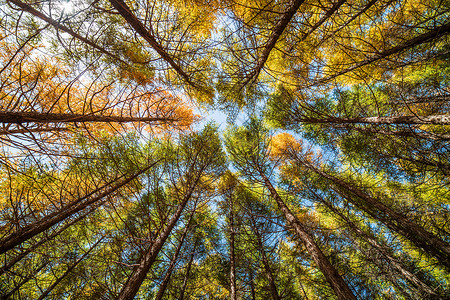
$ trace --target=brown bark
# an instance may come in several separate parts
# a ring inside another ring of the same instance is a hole
[[[25,112],[10,112],[0,111],[0,123],[14,123],[18,124],[25,123],[39,123],[43,124],[56,123],[87,122],[115,122],[119,123],[132,122],[157,123],[176,122],[178,118],[152,117],[140,117],[118,116],[113,116],[90,114],[72,114]]]
[[[195,207],[193,211],[191,214],[187,224],[186,225],[183,231],[181,238],[171,260],[169,267],[168,267],[164,278],[160,285],[158,292],[155,298],[155,300],[161,300],[167,287],[172,273],[174,269],[181,249],[188,231],[189,231],[191,221],[195,211]]]
[[[294,151],[290,151],[296,161],[321,176],[331,181],[335,186],[336,191],[344,196],[347,200],[366,212],[374,218],[380,221],[394,231],[402,235],[408,239],[419,248],[437,259],[442,264],[450,269],[450,245],[433,234],[429,232],[419,225],[411,221],[405,216],[397,212],[386,206],[377,199],[372,197],[368,194],[358,188],[347,182],[331,175],[317,168],[308,162],[298,158]],[[361,200],[359,201],[355,200],[348,192]]]
[[[119,61],[124,64],[128,64],[121,59],[116,55],[115,55],[86,38],[78,34],[69,28],[63,25],[59,22],[51,18],[46,16],[41,12],[35,9],[29,5],[19,0],[6,0],[9,2],[19,7],[24,11],[28,12],[44,21],[53,26],[57,29],[61,30],[67,33],[73,37],[92,47],[96,49],[102,53],[107,55],[111,57],[115,60]]]
[[[312,191],[311,191],[317,199],[335,214],[341,218],[349,228],[355,232],[358,236],[363,238],[375,249],[388,261],[390,266],[397,270],[401,275],[414,285],[420,290],[431,297],[436,297],[438,296],[431,287],[422,281],[404,266],[401,261],[392,256],[390,249],[380,244],[377,240],[373,235],[368,233],[360,228],[353,222],[330,203]],[[384,267],[382,263],[380,267]],[[381,271],[385,271],[382,268]]]
[[[142,37],[147,41],[150,45],[161,57],[164,60],[189,84],[193,87],[197,87],[197,85],[192,82],[189,76],[182,68],[172,57],[157,41],[153,35],[149,32],[138,18],[133,14],[131,10],[123,0],[110,0],[111,5],[114,7],[130,26]]]
[[[233,195],[231,194],[229,198],[229,205],[228,210],[229,208],[230,230],[230,299],[233,300],[237,300],[236,285],[236,277],[235,254],[235,233],[233,205],[232,199]]]
[[[195,181],[184,198],[178,206],[175,212],[168,221],[166,227],[161,231],[159,235],[149,248],[140,259],[137,265],[123,287],[117,299],[120,300],[133,299],[137,293],[148,272],[156,259],[158,254],[181,215],[183,210],[189,201],[200,178],[201,172],[198,173]]]
[[[423,124],[450,125],[450,115],[433,115],[431,116],[400,116],[378,117],[366,117],[346,118],[332,117],[320,118],[296,116],[293,117],[294,120],[302,123],[313,124],[325,124],[329,123],[340,124],[387,124],[385,125],[394,124],[404,124],[408,125]]]
[[[450,29],[450,22],[448,22],[427,32],[420,35],[392,48],[384,50],[367,59],[357,63],[350,67],[343,70],[337,72],[329,76],[316,81],[308,86],[309,87],[314,86],[325,83],[332,80],[341,75],[345,74],[369,64],[398,53],[402,52],[411,48],[431,41],[449,33]]]
[[[272,31],[272,33],[268,40],[264,49],[259,58],[256,66],[248,76],[247,80],[241,85],[244,86],[248,84],[252,80],[257,78],[268,58],[271,52],[275,46],[278,40],[293,17],[300,6],[305,0],[291,0],[289,4],[287,9],[277,23]]]
[[[73,225],[84,218],[90,213],[94,210],[92,209],[79,216],[75,219],[74,220],[67,223],[59,229],[55,231],[50,235],[43,238],[36,243],[29,247],[25,250],[21,252],[10,261],[2,267],[0,269],[0,276],[4,273],[8,271],[10,269],[23,258],[36,249],[48,241],[52,240],[54,238],[63,232],[64,230]]]
[[[14,287],[14,289],[5,294],[0,294],[0,299],[6,300],[7,299],[10,297],[17,291],[26,283],[37,275],[41,269],[48,265],[49,262],[48,261],[44,261],[46,262],[42,263],[40,267],[39,267],[35,270],[33,270],[32,274],[31,274],[25,278],[18,284]]]
[[[179,300],[183,300],[187,285],[194,257],[197,244],[195,242],[188,264],[187,269],[185,274],[181,291]]]
[[[257,170],[263,179],[266,188],[268,188],[271,195],[276,201],[279,208],[285,216],[287,221],[293,228],[297,235],[305,245],[307,250],[312,257],[312,258],[322,272],[328,282],[337,295],[338,299],[346,300],[351,299],[356,299],[356,298],[337,270],[332,266],[328,259],[323,253],[307,230],[285,204],[269,180],[262,170]]]
[[[55,280],[55,282],[44,291],[38,299],[39,300],[41,300],[45,298],[62,280],[80,263],[97,245],[106,237],[104,236],[100,239],[90,247],[90,249],[86,252],[74,263],[59,277]]]
[[[270,267],[269,261],[265,252],[261,234],[258,230],[256,223],[253,216],[252,216],[250,212],[250,215],[252,223],[252,229],[256,236],[257,243],[258,247],[258,249],[261,254],[262,261],[264,266],[265,274],[269,282],[269,285],[272,297],[274,300],[278,300],[280,299],[277,288],[275,283],[275,279],[273,275],[273,273]]]
[[[438,140],[450,140],[450,135],[442,134],[438,134],[427,132],[420,132],[412,130],[387,130],[370,127],[357,127],[346,125],[337,125],[336,128],[344,128],[348,130],[355,130],[359,132],[366,133],[374,133],[382,135],[389,135],[403,137],[411,137],[423,139]]]
[[[54,225],[64,220],[68,217],[83,210],[84,209],[89,206],[96,203],[103,198],[111,194],[123,186],[129,183],[155,165],[158,161],[143,169],[134,175],[123,180],[111,187],[107,187],[111,184],[105,185],[91,193],[66,206],[59,211],[50,214],[40,220],[28,225],[13,233],[5,237],[0,240],[0,253],[3,253],[22,243],[32,237],[48,229]],[[102,193],[101,190],[106,188]]]

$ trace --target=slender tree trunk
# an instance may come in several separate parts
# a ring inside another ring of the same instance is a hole
[[[31,274],[22,280],[18,285],[14,287],[15,288],[6,294],[0,294],[0,299],[6,300],[7,299],[10,297],[17,291],[25,284],[30,280],[35,277],[39,272],[42,269],[46,266],[47,266],[49,262],[47,261],[46,261],[37,269],[32,272],[32,274]]]
[[[180,120],[177,118],[153,117],[141,117],[119,116],[98,115],[90,113],[86,114],[75,114],[53,113],[23,112],[10,112],[0,111],[0,123],[15,123],[19,124],[24,123],[36,123],[45,124],[54,123],[99,122],[115,122],[119,123],[132,122],[155,123],[159,123],[176,122]]]
[[[1,275],[9,270],[17,263],[23,258],[36,249],[48,241],[52,240],[53,239],[60,234],[66,229],[71,226],[75,224],[79,221],[83,219],[94,210],[92,209],[79,216],[75,219],[74,220],[67,223],[59,229],[55,231],[50,235],[43,238],[36,243],[29,247],[27,249],[20,253],[16,256],[10,261],[2,267],[0,269],[0,275]]]
[[[193,87],[197,87],[197,84],[191,81],[189,76],[182,68],[173,58],[157,41],[153,35],[149,32],[138,18],[133,14],[131,10],[123,0],[110,0],[111,5],[114,7],[130,26],[143,38],[147,41],[150,45],[161,57],[164,60],[190,85]]]
[[[138,291],[148,272],[156,259],[157,256],[163,245],[169,236],[172,230],[181,216],[183,210],[189,201],[200,178],[200,171],[194,183],[182,201],[178,206],[176,211],[168,221],[166,227],[161,231],[159,236],[153,242],[150,247],[140,259],[138,265],[134,269],[121,291],[117,299],[118,300],[129,300],[134,298]]]
[[[296,121],[307,124],[375,124],[379,125],[386,124],[386,125],[399,124],[411,125],[422,124],[450,125],[450,115],[433,115],[431,116],[400,116],[378,117],[366,117],[346,118],[332,117],[318,118],[299,116],[293,116],[293,120]]]
[[[51,214],[45,217],[40,220],[26,226],[0,240],[0,254],[5,252],[20,244],[34,236],[48,229],[54,225],[64,220],[68,217],[83,210],[84,209],[89,206],[96,203],[103,198],[111,194],[120,188],[129,183],[159,162],[157,161],[130,177],[123,180],[114,186],[107,188],[105,191],[101,192],[100,191],[111,184],[105,185],[91,193],[66,206],[59,211]],[[97,196],[92,196],[99,192],[100,192]]]
[[[19,0],[6,0],[11,3],[19,7],[24,11],[28,12],[44,21],[49,24],[53,25],[57,29],[61,30],[75,38],[105,54],[111,57],[115,60],[127,65],[127,63],[121,59],[116,55],[113,54],[104,48],[98,45],[86,38],[78,34],[69,28],[63,25],[59,22],[51,18],[46,16],[41,12],[35,9],[28,4],[23,2]]]
[[[382,135],[389,135],[403,137],[410,137],[423,139],[436,140],[441,140],[443,141],[450,140],[450,135],[446,134],[438,134],[427,132],[419,132],[411,130],[386,130],[377,128],[369,127],[358,127],[346,125],[338,125],[332,127],[339,128],[344,128],[350,131],[354,130],[363,133],[374,133]]]
[[[414,285],[425,294],[435,298],[438,296],[432,288],[415,276],[411,271],[407,270],[401,262],[397,259],[392,256],[390,249],[385,247],[381,245],[373,235],[368,233],[360,228],[353,222],[342,213],[328,201],[316,194],[315,192],[311,191],[319,202],[323,204],[331,211],[344,221],[346,225],[360,237],[362,237],[367,242],[383,256],[388,261],[390,266],[397,270],[401,275]],[[381,271],[385,271],[382,268]]]
[[[440,37],[448,34],[450,30],[450,23],[448,22],[427,32],[408,40],[403,43],[392,48],[383,50],[368,58],[364,60],[357,63],[350,67],[323,78],[314,82],[310,85],[308,87],[314,86],[328,82],[332,80],[341,75],[345,74],[369,64],[390,56],[404,51],[414,47],[434,40]]]
[[[45,298],[61,281],[78,265],[94,248],[106,237],[104,236],[98,240],[95,244],[91,246],[89,250],[86,252],[73,264],[59,277],[56,280],[53,284],[45,290],[37,300],[41,300]]]
[[[242,84],[243,87],[248,84],[252,80],[257,78],[265,64],[271,52],[275,46],[278,40],[294,16],[300,6],[306,0],[291,0],[288,5],[287,9],[272,30],[272,33],[267,42],[257,62],[256,66],[248,76],[246,80]]]
[[[228,203],[230,225],[230,299],[233,300],[237,300],[236,287],[236,277],[235,254],[235,227],[234,220],[233,203],[232,199],[233,195],[232,194],[229,196]]]
[[[255,233],[257,239],[257,243],[259,251],[261,254],[262,260],[267,278],[269,282],[269,285],[272,297],[274,300],[278,300],[280,299],[273,274],[272,270],[271,270],[269,262],[265,252],[264,247],[262,240],[262,238],[257,228],[256,222],[255,221],[252,215],[250,215],[253,224],[252,228],[254,233]]]
[[[251,297],[252,300],[256,300],[256,294],[254,282],[254,276],[253,271],[250,266],[249,270],[250,281]]]
[[[299,159],[293,150],[289,152],[297,162],[325,178],[329,180],[334,184],[336,191],[344,196],[347,200],[355,205],[396,232],[402,235],[408,239],[419,248],[437,259],[442,264],[450,269],[450,245],[433,234],[429,232],[419,225],[409,220],[408,218],[384,205],[383,203],[356,187],[317,168],[307,161]],[[356,201],[349,193],[360,199],[360,201]]]
[[[183,300],[189,278],[191,268],[195,254],[197,244],[195,243],[190,257],[185,275],[183,282],[183,285],[181,291],[179,300]]]
[[[279,208],[285,216],[288,222],[294,229],[297,235],[305,245],[307,250],[312,257],[312,258],[322,272],[328,282],[335,292],[338,298],[344,300],[352,299],[356,300],[356,298],[341,276],[331,264],[328,259],[323,253],[314,240],[298,219],[289,209],[283,201],[263,171],[259,169],[258,171],[263,180],[265,185],[269,190],[271,195],[275,200]]]
[[[193,211],[191,214],[187,224],[186,225],[184,229],[181,237],[177,247],[174,253],[169,266],[167,270],[164,278],[161,284],[157,294],[155,298],[155,300],[161,300],[167,287],[172,273],[174,269],[181,249],[188,231],[189,231],[191,221],[195,211],[195,207]]]

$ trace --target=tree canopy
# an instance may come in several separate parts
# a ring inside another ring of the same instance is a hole
[[[113,0],[0,0],[0,299],[176,299],[449,299],[450,283],[450,0],[381,0],[167,0],[145,1]],[[228,115],[225,127],[213,121],[218,112]]]

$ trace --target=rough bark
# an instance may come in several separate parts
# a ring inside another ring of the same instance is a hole
[[[425,124],[446,125],[450,125],[450,115],[432,115],[430,116],[397,116],[375,117],[367,117],[345,118],[333,117],[319,118],[299,116],[293,116],[293,120],[299,122],[309,124],[375,124],[379,125],[384,124],[389,125],[394,124],[417,125]]]
[[[328,201],[324,199],[312,191],[311,191],[318,200],[323,204],[331,211],[344,221],[347,226],[360,237],[366,241],[384,257],[388,261],[390,266],[397,270],[401,275],[414,285],[425,294],[435,298],[438,296],[433,289],[421,280],[405,267],[400,260],[394,257],[391,253],[391,249],[381,245],[373,235],[363,230],[353,222],[335,207]],[[382,268],[381,271],[385,271]]]
[[[59,22],[51,18],[46,16],[41,12],[35,9],[29,5],[19,0],[6,0],[21,8],[21,10],[25,11],[37,17],[51,25],[57,29],[61,30],[75,38],[105,54],[111,57],[115,60],[127,65],[127,63],[121,59],[116,55],[115,55],[104,48],[98,45],[86,38],[78,34],[69,28],[63,25]]]
[[[0,276],[4,273],[11,269],[13,266],[30,253],[45,243],[53,239],[60,234],[66,229],[75,224],[79,221],[83,219],[90,213],[94,210],[92,209],[79,216],[75,219],[74,220],[67,223],[59,229],[55,231],[50,235],[43,238],[36,243],[29,247],[25,250],[21,252],[10,261],[2,267],[0,269]]]
[[[275,279],[266,254],[264,248],[264,246],[262,241],[262,237],[258,229],[255,221],[253,216],[251,215],[250,215],[252,223],[252,229],[256,236],[257,246],[258,244],[258,249],[261,254],[262,261],[264,266],[265,274],[269,282],[269,285],[272,297],[274,300],[278,300],[280,299],[277,287],[275,283]]]
[[[133,14],[131,10],[123,0],[110,0],[110,2],[113,6],[125,20],[139,35],[147,41],[150,45],[161,57],[164,60],[190,85],[193,87],[199,87],[194,83],[192,82],[189,76],[182,68],[178,63],[174,61],[173,57],[159,44],[154,36],[149,32],[138,18]]]
[[[262,170],[257,170],[263,179],[265,185],[276,202],[279,208],[285,216],[288,223],[292,226],[300,240],[303,242],[312,258],[322,272],[339,299],[352,299],[356,300],[356,298],[337,270],[332,266],[328,259],[323,253],[307,230],[285,204],[267,177]]]
[[[411,221],[405,216],[388,207],[378,200],[355,186],[347,182],[329,174],[317,168],[310,163],[304,160],[300,160],[292,150],[290,155],[294,155],[294,159],[299,163],[321,176],[331,181],[335,185],[335,190],[352,203],[367,213],[374,218],[382,222],[392,230],[402,235],[408,239],[419,248],[437,259],[442,264],[450,269],[450,245],[433,234],[429,232],[419,225]],[[352,195],[357,197],[360,201],[357,201]]]
[[[156,164],[158,162],[155,162],[132,176],[121,181],[112,187],[104,186],[89,194],[66,206],[59,211],[50,214],[40,220],[26,226],[0,240],[0,254],[5,252],[22,243],[32,237],[46,230],[70,216],[81,211],[87,207],[98,202],[103,198],[111,194],[123,186],[129,183],[135,179]],[[102,192],[100,190],[107,188]]]
[[[59,277],[55,280],[55,282],[44,291],[38,299],[39,300],[41,300],[45,298],[62,280],[90,253],[105,237],[104,235],[103,237],[99,239],[96,243],[90,247],[90,249],[86,252],[74,263]]]
[[[17,124],[26,123],[34,123],[45,124],[54,123],[99,122],[114,122],[119,123],[132,122],[155,123],[163,123],[180,121],[176,118],[154,117],[140,117],[118,116],[113,116],[90,114],[72,114],[25,112],[10,112],[0,111],[0,123],[13,123]]]
[[[0,299],[4,299],[4,300],[8,299],[17,291],[25,284],[30,280],[34,278],[39,272],[42,269],[50,263],[47,261],[43,262],[40,267],[33,271],[34,272],[25,278],[18,284],[12,290],[5,294],[0,294]]]
[[[233,208],[234,206],[232,200],[232,196],[231,194],[228,201],[229,203],[229,208],[228,206],[229,211],[230,233],[230,299],[233,300],[237,300],[236,287],[236,277],[235,254],[235,232],[234,215]]]
[[[259,58],[255,67],[252,71],[247,77],[247,80],[241,85],[244,86],[254,79],[256,79],[264,66],[271,52],[275,46],[278,40],[293,17],[300,6],[305,0],[292,0],[288,5],[287,9],[275,26],[272,31],[272,33],[267,42]]]
[[[167,287],[170,280],[171,275],[175,267],[178,257],[186,236],[188,232],[190,227],[190,223],[192,219],[195,209],[194,209],[190,216],[189,220],[184,229],[181,237],[177,247],[174,253],[169,266],[168,267],[164,278],[160,285],[158,292],[155,298],[155,300],[161,300]]]
[[[184,300],[184,296],[189,278],[190,272],[195,254],[195,252],[197,244],[194,244],[194,246],[191,253],[187,268],[184,278],[183,283],[180,294],[179,300]]]
[[[191,197],[197,184],[200,179],[200,171],[195,181],[184,198],[178,206],[175,212],[167,222],[167,224],[149,248],[140,259],[137,265],[123,287],[117,299],[120,300],[133,299],[137,293],[148,272],[153,264],[158,254],[180,217],[184,209]]]
[[[340,71],[316,81],[308,86],[309,87],[314,86],[328,82],[340,76],[379,60],[390,56],[404,51],[414,47],[431,41],[449,33],[450,29],[450,22],[448,22],[427,32],[420,35],[392,48],[384,50],[364,60],[357,63],[350,67]]]

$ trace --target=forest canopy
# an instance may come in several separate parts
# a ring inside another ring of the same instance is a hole
[[[114,0],[0,0],[0,299],[346,299],[449,299],[450,283],[450,0],[166,0],[144,1]],[[227,114],[226,125],[213,122],[218,114]]]

